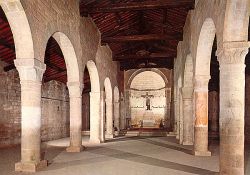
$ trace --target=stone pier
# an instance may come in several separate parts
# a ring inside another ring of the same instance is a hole
[[[15,65],[19,73],[20,78],[21,90],[21,151],[21,161],[15,164],[15,171],[31,172],[35,172],[38,170],[47,166],[47,160],[41,160],[41,99],[41,82],[44,72],[46,68],[45,64],[44,64],[39,61],[35,59],[15,59]]]
[[[245,89],[245,65],[244,63],[246,54],[248,53],[248,43],[246,42],[240,43],[242,42],[234,42],[225,44],[226,47],[218,52],[218,58],[220,65],[220,175],[244,175],[244,111]]]
[[[194,137],[194,155],[199,156],[211,156],[211,153],[212,152],[208,151],[208,84],[210,77],[211,76],[195,76],[194,96],[195,100],[195,116]]]
[[[82,134],[81,136],[82,125],[82,86],[80,82],[68,82],[67,84],[69,92],[70,102],[70,146],[65,150],[68,152],[80,152],[83,150],[82,141]]]

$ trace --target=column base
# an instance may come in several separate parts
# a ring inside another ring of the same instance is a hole
[[[48,165],[48,164],[47,160],[43,160],[38,163],[30,162],[19,162],[15,164],[15,171],[20,172],[36,172],[47,167]]]
[[[114,134],[106,134],[105,137],[107,139],[113,139],[114,138]]]
[[[103,142],[105,142],[98,139],[91,139],[90,138],[89,143],[94,144],[99,144]]]
[[[66,148],[66,152],[77,152],[75,153],[83,151],[85,148],[84,146],[78,146],[80,147],[76,146],[71,146]]]
[[[119,131],[115,131],[114,134],[115,136],[119,136],[120,131],[118,130]]]
[[[176,137],[176,132],[170,132],[166,135],[168,136],[172,136]]]
[[[203,152],[199,151],[193,151],[193,155],[198,156],[206,156],[207,157],[211,156],[211,152],[209,151],[201,151]]]
[[[193,145],[193,142],[185,141],[184,140],[183,145]]]

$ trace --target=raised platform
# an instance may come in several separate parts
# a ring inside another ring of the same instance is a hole
[[[138,129],[128,130],[125,134],[125,136],[146,136],[144,137],[149,136],[167,136],[168,132],[165,130],[164,130],[157,128],[142,128]]]

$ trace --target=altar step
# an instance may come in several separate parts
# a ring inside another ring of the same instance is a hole
[[[167,133],[169,132],[165,131],[127,131],[125,135],[126,136],[138,136],[147,137],[154,136],[158,137],[163,136],[167,136]]]

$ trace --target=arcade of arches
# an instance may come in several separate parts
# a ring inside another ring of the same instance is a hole
[[[250,44],[250,0],[121,0],[117,1],[111,0],[69,0],[0,0],[0,173],[5,175],[31,172],[43,175],[52,174],[92,174],[139,174],[169,174],[174,175],[203,174],[238,175],[250,174],[250,55],[248,51]]]

